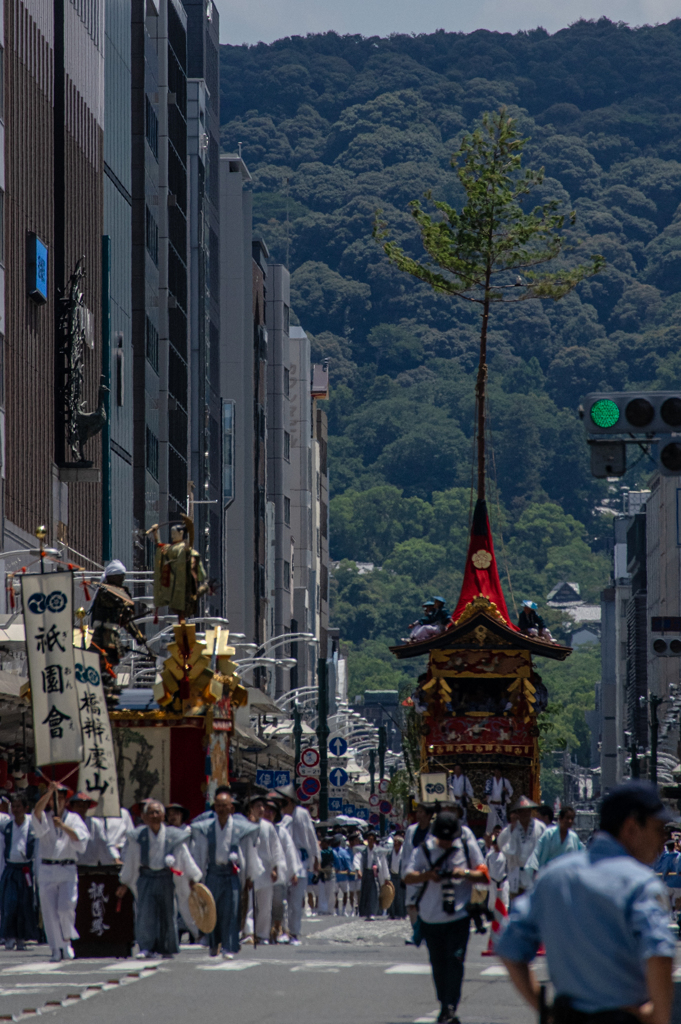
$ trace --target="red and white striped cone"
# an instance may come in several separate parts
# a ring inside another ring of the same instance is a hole
[[[491,926],[491,932],[487,949],[481,952],[481,956],[495,956],[494,943],[499,936],[508,918],[508,911],[500,895],[498,889],[494,906],[494,920]]]

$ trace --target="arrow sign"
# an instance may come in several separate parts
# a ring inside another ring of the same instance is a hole
[[[390,801],[386,800],[382,800],[379,805],[379,810],[381,814],[385,815],[389,815],[392,810],[392,805]]]
[[[328,749],[335,757],[340,757],[347,753],[348,745],[347,740],[340,734],[334,734],[329,738],[328,745]]]
[[[380,798],[378,794],[371,794],[369,798],[369,803],[371,807],[377,807],[380,802]]]
[[[347,771],[341,768],[334,768],[329,774],[329,780],[332,786],[340,788],[346,786],[349,778]]]
[[[308,767],[314,767],[319,763],[320,757],[318,750],[314,748],[308,747],[301,752],[301,763]]]
[[[303,780],[300,789],[305,793],[308,798],[316,795],[319,793],[321,786],[319,779],[312,777],[308,777]]]

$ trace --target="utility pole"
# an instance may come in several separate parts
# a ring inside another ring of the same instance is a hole
[[[386,734],[386,728],[384,724],[379,727],[378,755],[379,759],[379,779],[382,783],[385,773],[385,756],[387,743]],[[382,838],[385,834],[385,816],[381,812],[380,817],[380,834]]]
[[[372,796],[375,792],[375,759],[376,751],[372,749],[369,753],[369,763],[370,785],[370,792]]]
[[[302,734],[302,728],[301,713],[297,701],[295,701],[293,711],[293,733],[295,748],[294,784],[297,791],[298,786],[297,766],[300,762]]]
[[[327,663],[325,658],[318,658],[318,702],[317,706],[318,720],[317,734],[319,747],[320,763],[319,821],[325,822],[328,818],[328,737],[330,732],[327,721],[328,713],[328,687],[327,683],[328,675]]]

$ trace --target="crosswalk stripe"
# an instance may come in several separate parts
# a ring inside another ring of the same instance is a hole
[[[481,971],[481,977],[507,977],[508,973],[507,969],[501,965],[493,965]]]
[[[389,974],[418,975],[428,975],[432,972],[429,964],[408,963],[404,964],[398,964],[388,967],[384,973]]]
[[[252,967],[259,966],[261,962],[257,961],[243,961],[239,962],[229,961],[212,964],[197,965],[197,969],[207,971],[241,971],[246,970]]]

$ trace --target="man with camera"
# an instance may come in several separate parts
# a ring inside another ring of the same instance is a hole
[[[436,991],[442,1008],[437,1022],[459,1022],[455,1014],[461,994],[465,957],[470,927],[469,906],[473,882],[489,881],[479,847],[470,829],[461,826],[458,815],[445,811],[437,814],[429,835],[413,852],[404,879],[406,884],[420,886],[416,902],[419,914],[414,935],[426,940]]]

